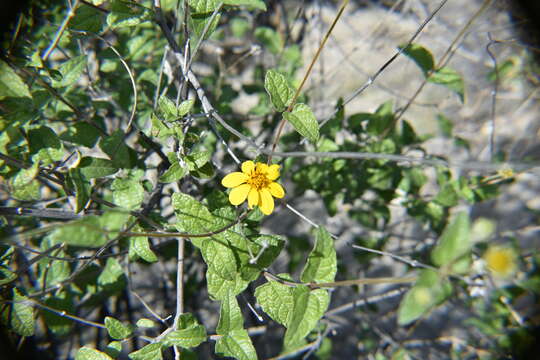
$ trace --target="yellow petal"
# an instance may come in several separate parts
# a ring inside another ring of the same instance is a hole
[[[277,179],[280,175],[280,170],[279,172],[280,166],[281,165],[275,164],[268,166],[267,177],[272,181]]]
[[[222,180],[222,184],[224,187],[233,188],[238,186],[246,182],[249,176],[241,172],[234,172],[225,176]]]
[[[234,205],[238,205],[245,201],[248,195],[250,189],[250,185],[246,184],[242,184],[232,190],[229,195],[229,201]]]
[[[255,168],[255,165],[253,161],[249,160],[244,162],[243,162],[241,167],[243,173],[248,174]]]
[[[260,199],[259,190],[258,192],[256,188],[251,188],[248,195],[248,205],[251,210],[254,206],[259,204]]]
[[[256,165],[256,170],[260,173],[266,174],[268,170],[268,165],[267,165],[263,163],[259,162]]]
[[[268,215],[272,213],[274,209],[274,201],[272,196],[269,190],[265,188],[264,188],[260,190],[260,201],[261,199],[259,206],[264,215]]]
[[[271,195],[277,198],[283,198],[285,194],[285,192],[282,186],[279,184],[275,182],[271,182],[268,187],[270,191]]]

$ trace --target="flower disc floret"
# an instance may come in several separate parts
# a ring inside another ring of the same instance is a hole
[[[280,166],[276,164],[270,165],[259,162],[255,163],[249,160],[242,163],[241,168],[242,172],[234,172],[227,175],[222,179],[222,185],[228,188],[233,188],[229,194],[229,201],[234,205],[240,205],[247,199],[250,210],[257,205],[265,215],[271,214],[274,209],[274,198],[283,198],[285,194],[283,187],[275,181],[279,178],[280,174],[279,170]]]

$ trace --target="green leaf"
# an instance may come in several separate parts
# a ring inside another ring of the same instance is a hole
[[[50,260],[46,258],[39,262],[40,278],[40,282],[45,284],[48,288],[59,284],[65,280],[70,276],[71,272],[71,268],[69,262],[63,261]],[[54,245],[50,238],[46,238],[41,242],[40,247],[43,252],[47,250]],[[57,257],[66,257],[65,251],[61,250],[54,253]],[[46,276],[45,280],[43,278]]]
[[[83,157],[79,163],[77,167],[81,172],[84,177],[88,179],[95,178],[99,178],[114,174],[118,171],[118,168],[114,166],[113,161],[107,159],[91,157]]]
[[[188,169],[185,167],[183,167],[181,163],[178,160],[171,164],[171,166],[159,177],[159,181],[165,183],[169,183],[178,181],[184,177],[188,173]]]
[[[0,268],[0,286],[2,286],[14,281],[14,280],[18,278],[18,277],[17,273],[13,272],[8,269],[1,267]]]
[[[178,116],[182,117],[188,114],[191,110],[192,109],[195,102],[195,100],[193,99],[187,99],[180,103],[177,109],[177,112]]]
[[[162,343],[152,343],[145,346],[141,349],[137,351],[131,353],[127,356],[133,360],[162,360],[162,351],[161,353]]]
[[[136,326],[142,328],[152,328],[156,326],[156,324],[153,320],[145,318],[141,318],[136,322]]]
[[[149,242],[147,236],[138,236],[134,237],[130,237],[129,242],[129,249],[130,259],[134,258],[135,254],[140,257],[146,261],[151,263],[157,261],[158,259],[155,253],[151,250]],[[139,232],[143,230],[138,226],[133,228],[133,232]]]
[[[207,339],[207,335],[204,326],[199,325],[191,313],[186,313],[181,315],[179,322],[178,329],[171,332],[162,340],[163,344],[167,346],[179,346],[185,348],[189,348],[196,347]]]
[[[201,325],[196,325],[198,326],[186,329],[172,331],[163,339],[163,343],[167,346],[179,346],[185,348],[190,348],[199,346],[202,342],[206,341],[207,337],[205,328]]]
[[[122,349],[122,343],[119,341],[111,341],[107,346],[105,349],[105,352],[110,356],[114,358],[118,358],[120,356]]]
[[[278,72],[271,69],[266,72],[264,86],[266,90],[275,109],[280,112],[284,111],[292,99],[294,94],[294,90],[290,87],[288,82],[285,76]]]
[[[437,114],[437,120],[439,129],[441,133],[444,137],[448,138],[452,137],[453,129],[453,124],[451,120],[442,114]]]
[[[76,10],[75,16],[70,20],[69,24],[69,28],[80,31],[86,31],[94,33],[100,33],[103,25],[104,19],[103,13],[96,9],[92,7],[88,6],[78,6]]]
[[[42,313],[48,330],[57,336],[64,336],[69,334],[73,327],[74,321],[65,317],[56,314],[50,311],[43,310]],[[66,292],[63,292],[58,295],[52,296],[46,299],[44,304],[58,311],[63,311],[67,313],[74,313],[75,308],[72,300]],[[60,257],[65,255],[56,255]]]
[[[301,341],[313,330],[328,308],[330,297],[326,290],[318,289],[310,291],[306,286],[296,286],[292,292],[294,300],[294,308],[284,339],[285,348],[292,348]]]
[[[208,39],[216,29],[219,23],[221,17],[221,13],[212,18],[213,12],[203,14],[201,13],[192,13],[190,19],[190,24],[194,34],[199,38],[204,34],[204,39]],[[204,32],[206,28],[206,34]],[[212,22],[209,24],[210,20]],[[196,39],[194,36],[194,40]]]
[[[53,80],[52,85],[57,88],[67,87],[77,82],[83,73],[86,67],[87,63],[87,55],[82,55],[70,59],[65,62],[60,66],[59,71],[61,75],[61,80]]]
[[[201,168],[210,161],[212,154],[210,151],[204,150],[205,151],[200,151],[194,152],[186,156],[185,157],[185,161],[190,171],[195,171]]]
[[[137,3],[119,0],[113,0],[111,6],[110,12],[107,17],[107,23],[110,27],[114,28],[134,26],[146,21],[151,20],[152,16],[150,10],[138,4]]]
[[[28,133],[28,141],[31,154],[33,154],[32,158],[33,162],[41,162],[45,165],[53,164],[53,162],[61,160],[64,152],[60,140],[54,131],[50,128],[46,126],[41,126],[41,127],[29,130]]]
[[[139,208],[142,203],[144,199],[144,189],[140,182],[136,180],[129,178],[118,178],[113,181],[111,188],[113,192],[113,200],[115,204],[119,206],[129,210],[133,210]]]
[[[221,300],[226,299],[229,293],[234,294],[238,294],[246,289],[250,281],[244,280],[238,272],[223,276],[219,270],[216,270],[216,266],[208,267],[206,275],[208,293],[213,300]]]
[[[470,269],[471,258],[470,223],[469,217],[464,211],[457,214],[451,223],[446,227],[437,244],[431,254],[432,261],[438,266],[450,266],[450,270],[455,273],[467,273]]]
[[[398,48],[403,49],[403,54],[407,56],[413,60],[420,68],[426,77],[428,73],[434,69],[434,60],[431,52],[422,46],[418,44],[411,44],[405,48],[405,45],[402,45]]]
[[[262,307],[263,311],[271,317],[275,321],[287,327],[292,317],[292,313],[294,308],[294,298],[292,292],[292,288],[276,281],[270,281],[258,287],[255,291],[257,302]],[[290,276],[286,274],[278,274],[279,277],[287,280],[291,280]]]
[[[383,134],[394,123],[393,104],[391,100],[389,100],[378,107],[374,114],[372,114],[369,118],[366,130],[369,134],[377,136]],[[389,140],[388,138],[384,140]]]
[[[117,259],[113,258],[108,258],[105,267],[100,274],[97,279],[97,283],[99,287],[103,290],[108,293],[113,293],[118,292],[124,289],[126,284],[126,276],[120,264]]]
[[[255,349],[249,336],[247,331],[243,329],[236,329],[231,331],[226,335],[220,337],[216,342],[215,351],[217,355],[225,357],[232,357],[238,360],[257,360],[257,355]]]
[[[41,196],[40,193],[40,186],[39,182],[35,179],[39,172],[39,163],[35,162],[30,168],[20,170],[17,174],[13,179],[11,183],[12,187],[11,195],[16,199],[24,201],[27,200],[39,200]]]
[[[429,76],[427,80],[432,83],[439,84],[445,86],[452,91],[456,93],[459,97],[461,102],[464,103],[464,82],[462,77],[456,71],[448,67],[444,67],[435,71]]]
[[[438,273],[429,269],[424,269],[420,274],[419,278],[413,287],[406,294],[400,304],[398,311],[398,322],[401,326],[407,324],[417,319],[434,307],[442,303],[452,293],[452,288],[447,279],[441,279]]]
[[[97,129],[86,122],[77,122],[74,124],[70,124],[65,132],[60,135],[60,139],[80,145],[91,148],[96,144],[99,138],[100,134]]]
[[[28,305],[29,299],[20,292],[17,288],[13,288],[13,303],[11,306],[11,310],[8,318],[10,322],[10,326],[13,331],[22,336],[30,336],[34,335],[35,320],[32,306]]]
[[[73,168],[68,170],[68,174],[70,179],[73,183],[75,187],[76,196],[75,213],[81,212],[86,206],[90,198],[91,188],[90,183],[82,174],[80,168]]]
[[[1,100],[7,97],[20,98],[30,98],[32,97],[29,90],[27,85],[7,63],[1,60],[0,61],[0,100]]]
[[[285,239],[280,236],[276,235],[270,235],[262,234],[254,237],[250,237],[249,245],[252,254],[258,254],[262,252],[255,263],[251,264],[261,270],[268,268],[274,261],[278,256],[283,248],[285,243]]]
[[[219,3],[223,2],[222,1],[216,0],[188,0],[188,3],[191,8],[192,15],[193,14],[206,14],[214,12],[218,7]]]
[[[125,143],[125,138],[124,134],[121,130],[117,130],[107,138],[103,138],[100,143],[100,147],[102,151],[106,153],[113,162],[113,166],[121,168],[130,168],[135,161],[134,159],[132,162],[132,156],[135,157],[135,156],[131,154],[133,150],[130,149]]]
[[[459,197],[456,189],[456,185],[452,181],[448,181],[450,182],[445,183],[432,201],[433,201],[441,205],[446,207],[450,207],[454,206],[458,204]]]
[[[314,115],[309,106],[305,104],[300,103],[296,104],[292,112],[284,112],[283,114],[284,118],[292,124],[296,131],[309,140],[313,143],[316,143],[319,137],[319,130],[317,121]]]
[[[263,0],[225,0],[223,1],[224,5],[233,6],[245,6],[249,8],[265,11],[267,10],[266,5]]]
[[[225,335],[231,331],[239,329],[243,329],[243,322],[244,324],[243,316],[235,296],[229,293],[229,296],[223,299],[221,303],[219,321],[216,330],[217,334],[221,335]]]
[[[96,248],[103,246],[109,239],[119,234],[116,232],[120,230],[129,218],[129,214],[113,211],[109,211],[100,216],[92,215],[86,216],[80,220],[76,220],[60,226],[51,233],[51,244],[64,243],[73,246]]]
[[[163,95],[159,98],[158,103],[158,108],[166,121],[173,121],[177,120],[179,116],[177,108],[174,102],[165,95]]]
[[[231,228],[208,237],[192,238],[193,245],[200,249],[202,256],[208,267],[206,276],[209,294],[212,298],[221,300],[225,298],[229,290],[233,296],[244,290],[250,281],[254,280],[261,270],[249,263],[250,257],[248,250],[248,240],[240,233]],[[174,193],[172,199],[172,203],[175,210],[177,221],[175,225],[178,231],[194,234],[201,234],[218,230],[235,221],[234,215],[230,216],[215,216],[202,204],[187,194],[181,193]]]
[[[121,340],[126,338],[130,336],[133,332],[132,327],[124,325],[123,323],[116,319],[112,317],[107,316],[105,319],[105,325],[110,337],[117,340]]]
[[[179,127],[177,124],[173,123],[166,125],[156,114],[152,113],[151,118],[152,126],[151,133],[152,137],[165,138],[173,136],[183,135],[181,131],[176,131]]]
[[[284,42],[281,36],[278,32],[271,28],[267,27],[257,27],[255,30],[254,35],[257,40],[262,43],[264,49],[268,49],[272,54],[277,55],[282,51],[284,46]]]
[[[327,230],[323,226],[319,226],[316,232],[316,238],[314,247],[307,260],[301,276],[301,281],[305,283],[312,283],[310,282],[321,283],[330,282],[334,281],[337,270],[336,252],[335,252],[333,240]]]
[[[75,360],[113,360],[113,358],[112,358],[105,353],[102,352],[95,349],[91,348],[85,346],[79,349],[75,357]]]

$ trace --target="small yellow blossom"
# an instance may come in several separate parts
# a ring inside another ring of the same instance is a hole
[[[257,205],[265,215],[271,214],[274,209],[274,202],[273,197],[278,198],[283,198],[285,194],[283,187],[274,181],[280,176],[279,165],[275,164],[269,166],[263,163],[250,161],[244,161],[241,166],[242,172],[234,172],[227,175],[222,179],[222,185],[232,189],[229,195],[229,201],[234,205],[238,205],[242,203],[247,199],[250,210]]]
[[[486,262],[488,268],[492,271],[494,275],[502,277],[506,277],[514,273],[516,266],[516,256],[514,252],[511,248],[498,246],[491,246],[484,255],[484,259]]]

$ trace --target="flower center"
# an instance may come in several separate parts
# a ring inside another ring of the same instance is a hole
[[[270,181],[269,180],[266,176],[266,174],[255,171],[253,171],[250,176],[247,182],[250,186],[256,188],[254,189],[260,190],[268,186]]]

